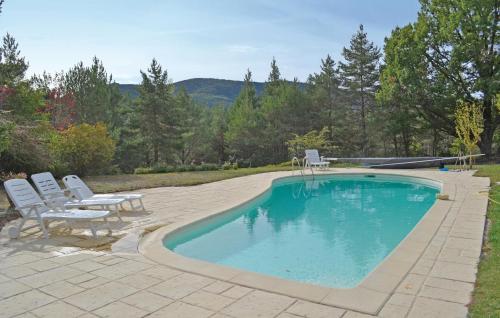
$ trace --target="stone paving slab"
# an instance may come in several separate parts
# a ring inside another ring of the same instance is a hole
[[[79,229],[69,233],[58,224],[51,225],[51,237],[44,240],[36,229],[25,233],[17,240],[9,240],[6,234],[7,226],[0,233],[0,317],[184,317],[189,318],[204,317],[219,318],[262,317],[301,318],[340,317],[344,318],[389,317],[466,317],[481,248],[481,242],[487,204],[487,197],[478,193],[488,187],[489,179],[472,177],[470,172],[444,173],[433,171],[405,171],[388,172],[431,178],[454,185],[453,196],[449,202],[444,202],[450,207],[435,219],[440,221],[433,237],[416,236],[406,252],[408,258],[392,260],[386,277],[389,281],[392,275],[408,272],[400,282],[393,282],[394,288],[378,290],[380,285],[373,281],[373,289],[367,289],[369,303],[380,293],[383,303],[375,316],[338,307],[339,300],[356,301],[359,295],[331,292],[321,299],[322,304],[284,295],[288,290],[284,286],[279,294],[247,287],[242,275],[240,284],[186,272],[158,263],[139,254],[137,247],[143,230],[151,226],[187,223],[210,212],[228,209],[259,194],[274,178],[290,175],[290,172],[270,173],[232,179],[198,186],[146,189],[139,192],[145,194],[146,213],[123,212],[123,222],[112,219],[113,237],[100,240],[87,239],[88,233]],[[366,172],[362,169],[333,169],[339,172]],[[421,255],[411,254],[414,248],[423,248]],[[369,279],[366,286],[372,286]]]

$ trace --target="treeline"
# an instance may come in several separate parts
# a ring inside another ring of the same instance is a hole
[[[96,57],[89,66],[80,63],[64,73],[26,78],[28,64],[22,56],[13,37],[7,34],[3,39],[0,64],[0,170],[4,172],[33,172],[50,169],[58,174],[73,172],[84,174],[130,172],[139,167],[155,167],[212,163],[229,166],[256,166],[287,161],[307,147],[319,148],[323,153],[337,157],[448,155],[459,152],[463,147],[456,138],[454,113],[457,105],[466,102],[479,107],[483,117],[480,151],[490,156],[500,151],[497,145],[499,74],[499,2],[492,0],[466,0],[459,5],[445,0],[422,0],[417,22],[393,30],[382,51],[371,42],[362,25],[342,52],[342,61],[335,62],[329,55],[322,59],[319,72],[310,75],[305,85],[284,79],[281,75],[277,61],[273,59],[263,95],[257,96],[249,69],[244,76],[244,85],[233,106],[208,108],[194,103],[184,89],[175,90],[166,70],[154,58],[148,69],[140,72],[142,79],[137,100],[121,94],[117,84]]]

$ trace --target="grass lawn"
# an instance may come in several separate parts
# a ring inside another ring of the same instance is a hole
[[[483,253],[480,264],[475,289],[473,293],[473,300],[470,309],[470,317],[500,317],[500,205],[490,201],[488,209],[489,230],[487,238],[483,244]],[[490,199],[500,202],[500,185],[494,184],[500,181],[500,165],[480,165],[476,176],[490,177],[492,186],[490,194]]]
[[[145,188],[149,188],[169,186],[189,186],[207,183],[243,176],[267,172],[291,170],[291,166],[264,166],[266,167],[248,168],[241,168],[234,170],[224,170],[210,171],[188,172],[146,174],[107,175],[105,176],[93,176],[85,177],[84,180],[95,192],[99,193],[123,191],[128,191]]]

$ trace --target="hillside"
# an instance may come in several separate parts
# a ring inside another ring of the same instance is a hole
[[[184,87],[190,95],[197,103],[211,107],[217,105],[221,105],[229,106],[234,102],[240,91],[243,85],[243,81],[239,81],[207,78],[195,78],[173,83],[177,89]],[[122,93],[127,94],[134,98],[138,96],[137,85],[135,84],[119,84]],[[255,87],[258,95],[262,94],[266,83],[258,82],[254,82]]]

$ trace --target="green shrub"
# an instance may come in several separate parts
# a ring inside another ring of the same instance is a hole
[[[294,138],[287,141],[288,148],[290,157],[296,157],[300,158],[304,157],[305,151],[307,149],[316,149],[322,152],[329,152],[334,148],[331,144],[328,139],[329,132],[328,128],[324,127],[321,131],[313,130],[309,132],[304,135],[300,135],[294,134]]]
[[[83,124],[70,127],[53,140],[52,147],[58,162],[57,170],[62,171],[66,171],[66,173],[75,173],[79,175],[97,174],[107,172],[111,169],[111,164],[115,150],[115,141],[109,136],[106,125],[99,123],[95,125]]]
[[[152,168],[144,167],[139,167],[134,169],[134,174],[147,174],[152,173]]]
[[[220,170],[220,166],[216,164],[203,164],[201,165],[205,171],[213,171]]]
[[[30,174],[48,170],[53,162],[53,159],[49,150],[51,137],[57,134],[47,122],[41,121],[42,122],[26,123],[12,125],[7,133],[8,143],[5,144],[5,149],[0,154],[0,171],[5,172],[24,172]]]
[[[167,166],[162,166],[156,165],[151,168],[151,171],[154,173],[164,173],[169,172],[169,170]]]

